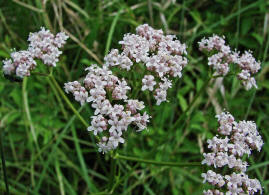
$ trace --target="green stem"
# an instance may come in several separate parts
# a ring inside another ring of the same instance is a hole
[[[47,77],[49,76],[49,74],[37,72],[31,72],[32,75],[35,75]]]
[[[121,159],[131,161],[139,162],[144,163],[157,165],[162,166],[171,166],[180,167],[197,166],[202,166],[201,162],[186,162],[182,163],[181,161],[181,163],[173,162],[161,162],[153,160],[142,159],[134,157],[127,156],[121,155],[117,153],[114,157],[116,159]]]
[[[52,81],[59,92],[59,93],[62,97],[66,103],[69,107],[82,123],[86,128],[89,126],[87,122],[85,120],[74,107],[67,97],[66,96],[61,88],[58,83],[52,75],[49,76],[51,80]]]
[[[110,173],[109,180],[109,184],[108,188],[111,189],[112,189],[113,185],[115,182],[116,168],[116,159],[114,159],[112,158],[110,162]],[[116,157],[118,154],[119,153],[116,153]]]
[[[69,107],[82,123],[86,128],[89,126],[87,122],[85,120],[74,107],[67,97],[66,96],[62,89],[61,88],[58,83],[55,79],[51,73],[49,77],[54,84],[57,89],[64,100]],[[96,136],[95,136],[98,141],[100,141],[100,138]]]
[[[0,129],[1,130],[0,135],[0,150],[1,152],[2,166],[4,179],[6,187],[6,194],[9,195],[9,189],[7,176],[6,171],[5,158],[4,156],[3,145],[2,141],[3,143],[2,135],[3,131],[2,133],[2,129]]]
[[[52,79],[46,78],[51,88],[54,93],[57,100],[61,109],[63,115],[66,121],[68,118],[68,116],[66,111],[64,107],[61,99],[59,95],[59,93],[53,84],[51,80]]]
[[[35,145],[36,143],[37,149],[39,149],[38,143],[37,142],[37,138],[34,125],[33,124],[31,117],[31,115],[28,102],[27,87],[27,83],[28,79],[26,76],[23,80],[22,93],[23,98],[24,110],[26,114],[27,121],[29,124],[30,128],[33,138]]]
[[[229,73],[231,74],[223,75],[217,75],[211,77],[213,78],[225,77],[232,76],[236,76],[238,74],[234,73]]]
[[[200,96],[204,90],[205,90],[209,83],[212,78],[213,77],[209,77],[205,82],[201,88],[197,93],[195,96],[192,101],[187,108],[178,119],[174,124],[172,127],[173,130],[183,119],[184,119],[188,112],[192,107],[197,100]]]
[[[114,18],[110,28],[107,41],[105,51],[105,55],[107,55],[109,51],[112,40],[113,34],[118,20],[121,12],[122,12],[122,8],[120,8],[117,14]]]

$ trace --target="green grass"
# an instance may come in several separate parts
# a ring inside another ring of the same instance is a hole
[[[206,139],[210,138],[216,133],[217,123],[214,117],[217,109],[227,109],[239,120],[255,120],[265,143],[261,153],[255,153],[249,161],[250,166],[248,172],[251,178],[259,178],[264,188],[265,194],[269,194],[269,178],[268,171],[269,153],[268,134],[269,118],[269,57],[268,53],[269,43],[269,3],[264,0],[251,1],[251,0],[240,1],[206,0],[202,1],[186,0],[175,3],[171,0],[165,1],[157,1],[153,0],[141,1],[106,0],[102,1],[76,0],[48,0],[45,5],[39,0],[13,0],[0,2],[0,61],[9,57],[11,47],[19,50],[27,48],[27,37],[30,32],[38,31],[42,25],[54,32],[65,30],[70,36],[59,62],[53,72],[53,77],[33,75],[21,83],[11,82],[0,75],[0,122],[6,165],[6,171],[10,194],[75,194],[128,194],[174,194],[201,194],[204,187],[200,174],[207,169],[199,166],[185,167],[159,166],[146,163],[112,158],[109,154],[103,155],[97,152],[96,139],[86,129],[93,112],[89,104],[82,107],[69,96],[66,100],[62,95],[63,83],[85,77],[84,69],[94,63],[102,63],[104,55],[112,48],[121,48],[118,43],[126,32],[134,33],[137,25],[147,23],[158,29],[162,28],[166,33],[176,34],[180,41],[187,42],[189,63],[184,70],[182,79],[177,79],[168,94],[169,102],[156,106],[154,100],[141,93],[138,98],[145,101],[148,111],[152,117],[149,130],[138,133],[129,132],[125,144],[116,151],[120,154],[155,161],[182,163],[187,162],[200,162],[202,158],[201,152],[205,147]],[[241,51],[251,49],[254,56],[262,62],[262,69],[256,77],[259,88],[255,90],[245,91],[234,77],[226,77],[223,82],[224,94],[219,90],[213,91],[214,82],[210,83],[206,90],[202,88],[208,77],[208,68],[206,58],[197,48],[197,42],[204,36],[214,34],[225,35],[228,43]],[[3,167],[1,165],[0,194],[4,194],[6,190],[3,174]],[[40,65],[36,71],[49,74],[49,70]],[[201,88],[201,93],[193,104],[193,100]],[[132,78],[138,76],[133,73]]]

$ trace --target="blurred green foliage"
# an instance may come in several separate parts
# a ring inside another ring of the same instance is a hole
[[[117,151],[122,154],[161,161],[186,162],[200,162],[207,138],[211,138],[216,133],[217,123],[214,117],[217,110],[227,109],[239,120],[255,120],[266,144],[260,153],[255,153],[250,161],[249,176],[260,179],[267,195],[269,184],[268,166],[269,162],[269,135],[268,131],[269,121],[269,64],[268,60],[269,34],[269,3],[265,0],[226,0],[185,0],[181,1],[171,0],[124,1],[116,0],[9,0],[0,2],[0,60],[9,57],[11,47],[19,50],[27,48],[27,37],[30,32],[38,31],[41,26],[45,26],[55,33],[63,29],[72,34],[54,71],[55,77],[62,87],[64,82],[74,80],[85,76],[84,69],[93,63],[99,63],[110,48],[120,48],[118,43],[126,32],[133,33],[139,24],[147,23],[156,28],[161,28],[167,33],[175,34],[183,42],[187,42],[189,63],[184,70],[182,79],[177,79],[168,94],[169,102],[156,106],[154,101],[142,93],[137,97],[145,101],[148,111],[152,117],[148,131],[137,133],[130,130],[125,144]],[[51,80],[45,77],[31,76],[21,83],[8,81],[0,74],[0,119],[10,192],[12,194],[110,194],[169,194],[178,195],[201,194],[204,187],[200,175],[205,169],[200,167],[190,168],[164,167],[112,159],[109,155],[98,154],[93,138],[60,97]],[[223,79],[222,91],[214,87],[216,82],[212,82],[199,98],[182,124],[173,125],[190,103],[208,77],[209,70],[205,56],[197,48],[197,43],[201,38],[212,34],[225,35],[228,43],[239,50],[253,50],[253,55],[262,62],[262,69],[256,77],[259,90],[244,91],[236,79],[229,77]],[[69,97],[84,118],[89,122],[92,111],[89,105],[82,107]],[[5,181],[0,178],[0,194],[5,192]],[[49,72],[44,66],[39,66],[37,72]],[[137,73],[132,73],[133,79]]]

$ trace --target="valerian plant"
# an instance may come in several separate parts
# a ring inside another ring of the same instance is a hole
[[[173,35],[165,35],[162,30],[155,30],[147,24],[136,27],[136,34],[125,34],[123,40],[119,41],[121,49],[112,49],[104,58],[104,63],[99,65],[94,64],[84,70],[88,72],[82,82],[76,81],[67,82],[61,88],[54,77],[52,71],[44,76],[49,76],[56,87],[59,93],[90,133],[93,133],[97,140],[98,151],[104,154],[109,152],[112,158],[166,166],[204,166],[202,165],[214,166],[215,170],[210,170],[202,174],[204,181],[209,183],[216,188],[203,191],[204,195],[226,195],[263,193],[260,182],[256,179],[251,179],[246,175],[247,163],[243,157],[250,155],[252,150],[260,151],[263,145],[263,141],[257,130],[256,124],[251,121],[244,121],[236,122],[229,112],[217,113],[218,121],[220,125],[218,129],[219,135],[215,136],[207,141],[211,153],[203,153],[204,158],[203,162],[162,162],[121,155],[115,149],[125,142],[128,131],[134,130],[139,133],[147,128],[150,120],[155,120],[145,110],[147,105],[136,97],[139,92],[151,94],[157,105],[169,100],[166,91],[173,87],[173,79],[182,77],[183,68],[188,64],[186,44],[182,43]],[[189,106],[175,123],[181,122],[195,102],[205,89],[211,80],[219,77],[230,76],[236,76],[247,90],[258,87],[253,76],[261,67],[252,55],[251,51],[246,51],[242,54],[236,50],[232,51],[230,47],[225,42],[224,37],[214,35],[208,39],[204,38],[199,42],[199,49],[208,55],[208,64],[212,69],[208,79],[200,89]],[[27,50],[19,51],[13,51],[10,59],[3,61],[3,74],[8,75],[15,75],[20,78],[30,75],[37,65],[35,59],[40,59],[46,66],[55,67],[62,52],[58,49],[63,47],[68,37],[63,31],[54,36],[49,30],[42,28],[39,32],[31,33],[28,39],[30,43]],[[90,126],[76,110],[63,91],[63,87],[67,94],[72,94],[75,100],[82,105],[89,103],[94,110],[94,114],[91,118]],[[132,81],[126,75],[132,71],[139,75],[138,86],[131,86]],[[223,176],[218,169],[223,167],[231,169]],[[235,66],[234,72],[230,72],[230,66]]]

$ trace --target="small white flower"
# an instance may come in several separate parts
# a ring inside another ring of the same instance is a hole
[[[151,75],[145,75],[143,79],[142,80],[142,85],[143,83],[142,87],[142,91],[144,91],[148,89],[148,90],[153,91],[154,87],[156,84],[155,80],[154,82],[154,77]]]
[[[159,88],[155,90],[156,95],[155,93],[154,98],[157,100],[156,105],[160,105],[162,101],[163,102],[168,100],[166,100],[167,92],[166,91]]]
[[[136,110],[141,110],[145,108],[144,103],[144,102],[136,100],[127,100],[127,108],[132,112],[130,113],[134,114],[138,111]]]
[[[123,138],[120,136],[123,134],[119,133],[113,132],[109,138],[109,142],[111,142],[114,148],[117,148],[120,142],[121,143],[123,144],[125,142]]]
[[[98,115],[96,116],[92,116],[91,126],[88,127],[88,131],[94,131],[94,135],[96,135],[101,132],[104,132],[102,131],[107,129],[107,124],[106,120],[103,115]]]

